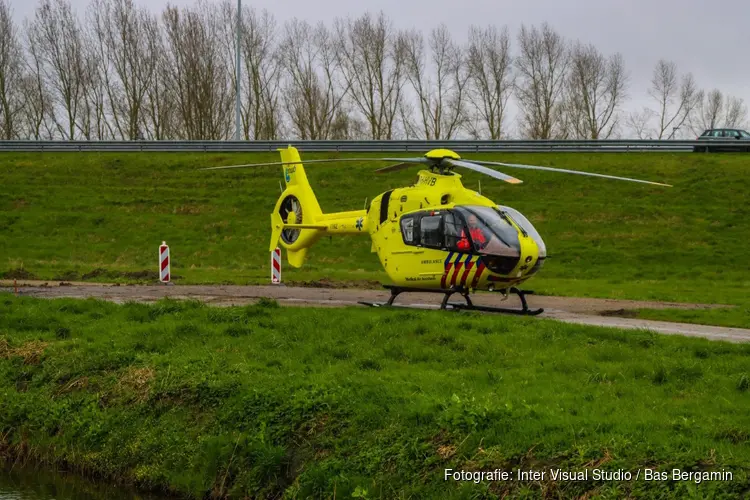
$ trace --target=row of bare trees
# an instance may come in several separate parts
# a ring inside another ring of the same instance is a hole
[[[242,32],[240,58],[241,128],[244,139],[393,139],[402,138],[451,139],[456,138],[499,139],[513,136],[536,139],[666,138],[679,129],[694,133],[713,126],[743,126],[748,112],[741,98],[700,90],[690,73],[679,75],[675,64],[661,59],[656,65],[649,90],[652,106],[630,113],[623,108],[629,98],[630,80],[622,54],[604,55],[594,46],[566,39],[547,24],[521,28],[514,42],[507,28],[471,26],[466,44],[458,43],[444,24],[426,34],[413,30],[398,31],[384,14],[334,20],[331,26],[294,19],[280,26],[270,14],[244,6],[241,18]],[[214,3],[200,0],[191,8],[166,7],[159,15],[134,4],[133,0],[92,0],[84,13],[74,13],[69,0],[41,0],[33,17],[16,26],[8,0],[0,0],[0,139],[226,139],[234,137],[237,63],[235,57],[237,10],[233,0]],[[517,112],[515,128],[509,114],[514,105]]]
[[[660,139],[672,136],[675,130],[687,129],[693,134],[699,134],[706,129],[723,127],[732,128],[746,128],[748,111],[743,99],[735,96],[725,96],[718,88],[707,92],[699,89],[691,72],[679,76],[675,63],[661,59],[654,69],[648,94],[656,104],[655,109],[647,107],[628,115],[627,121],[635,137],[640,138],[655,138]]]

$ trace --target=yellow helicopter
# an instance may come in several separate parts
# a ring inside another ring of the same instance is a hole
[[[548,251],[542,237],[526,217],[511,207],[500,205],[477,192],[463,187],[460,175],[452,170],[457,167],[479,172],[512,184],[521,184],[521,180],[484,166],[488,165],[578,174],[671,187],[667,184],[607,175],[546,167],[483,161],[467,161],[451,150],[435,149],[417,158],[355,158],[310,160],[305,163],[357,161],[385,161],[398,163],[374,171],[379,174],[423,164],[413,185],[389,190],[375,197],[366,209],[333,213],[323,213],[307,178],[298,150],[291,146],[279,150],[282,162],[210,167],[205,170],[281,165],[286,185],[271,214],[271,252],[279,245],[286,249],[289,264],[298,268],[303,265],[308,249],[325,234],[368,234],[372,241],[371,251],[377,254],[384,269],[394,284],[384,286],[392,292],[386,303],[360,302],[372,306],[390,306],[401,292],[436,292],[445,294],[440,308],[466,309],[529,315],[539,315],[544,309],[529,310],[525,296],[534,292],[516,288],[542,268]],[[521,299],[521,310],[474,305],[468,295],[478,290],[498,291],[507,299],[511,292]],[[467,304],[449,303],[449,298],[456,293],[462,294]]]

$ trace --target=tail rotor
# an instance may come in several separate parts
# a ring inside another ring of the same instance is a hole
[[[287,224],[302,224],[303,218],[302,205],[299,200],[295,195],[289,194],[282,201],[279,208],[279,214],[283,222]],[[293,228],[282,229],[281,236],[282,240],[287,244],[292,244],[298,239],[301,230]]]

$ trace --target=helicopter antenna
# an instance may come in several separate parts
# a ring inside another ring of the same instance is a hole
[[[478,189],[480,196],[481,194],[481,180],[478,180]]]
[[[279,185],[281,193],[283,194],[283,189],[281,181],[279,179]]]
[[[364,208],[365,210],[367,209],[367,205],[368,199],[367,196],[364,203]]]

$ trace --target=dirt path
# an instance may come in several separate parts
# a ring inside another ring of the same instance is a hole
[[[261,286],[147,285],[141,286],[80,283],[37,282],[18,282],[20,295],[44,298],[68,297],[75,298],[93,297],[122,303],[130,300],[150,302],[165,297],[200,300],[213,305],[240,305],[254,302],[263,297],[276,299],[281,305],[300,306],[308,305],[341,307],[358,305],[359,301],[383,302],[389,298],[389,292],[385,290],[371,290],[272,286]],[[537,317],[555,319],[571,323],[637,329],[649,329],[660,333],[705,337],[710,339],[737,342],[750,342],[750,330],[689,324],[642,320],[624,317],[629,310],[641,308],[664,308],[691,309],[727,307],[716,305],[544,296],[531,295],[527,299],[531,308],[544,308],[545,312]],[[439,307],[441,295],[428,293],[410,293],[399,296],[396,300],[396,304],[435,309]],[[499,294],[484,293],[472,296],[473,302],[478,305],[520,308],[520,302],[517,297],[511,297],[504,302]],[[4,291],[13,291],[13,281],[0,281]],[[462,297],[454,297],[452,301],[460,302]]]

